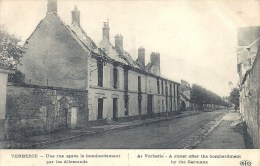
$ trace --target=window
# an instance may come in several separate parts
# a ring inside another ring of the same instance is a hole
[[[128,70],[126,69],[124,69],[124,88],[127,92],[128,88]]]
[[[162,90],[162,94],[164,94],[164,87],[163,80],[161,80],[161,84],[162,88],[161,86]]]
[[[113,73],[113,88],[117,89],[118,87],[118,69],[115,67],[114,66]]]
[[[175,95],[176,99],[178,97],[177,94],[178,96],[177,91],[177,85],[175,85]]]
[[[141,78],[142,77],[138,76],[138,92],[141,92]]]
[[[98,70],[98,86],[103,87],[103,63],[99,61],[97,61],[97,65],[98,69],[97,72]]]
[[[168,88],[166,80],[165,83],[165,94],[168,95]]]
[[[177,95],[177,98],[179,98],[179,86],[177,85],[176,89],[177,93],[176,91]]]
[[[168,87],[169,86],[165,85],[165,95],[168,96]]]
[[[173,92],[174,98],[178,97],[176,95],[176,85],[174,83],[173,88],[174,88]]]
[[[125,116],[128,116],[129,114],[129,96],[127,95],[124,96],[125,112]]]
[[[160,83],[158,77],[157,79],[157,86],[158,94],[160,94]]]
[[[151,92],[150,79],[149,80],[148,84],[149,92]]]
[[[172,96],[172,84],[170,84],[170,96]]]

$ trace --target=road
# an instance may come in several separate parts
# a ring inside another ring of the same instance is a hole
[[[91,136],[78,140],[74,141],[70,143],[62,143],[60,146],[50,147],[56,149],[96,149],[145,149],[172,149],[179,148],[181,142],[186,139],[190,137],[196,131],[205,127],[209,123],[224,116],[228,111],[226,110],[217,110],[210,112],[205,112],[200,114],[178,118],[174,118],[168,121],[159,122],[159,123],[122,130],[114,131]]]

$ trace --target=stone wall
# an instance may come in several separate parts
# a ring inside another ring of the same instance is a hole
[[[246,122],[249,135],[250,135],[253,142],[254,147],[256,148],[260,148],[260,53],[258,49],[258,54],[253,64],[252,68],[246,75],[243,82],[242,83],[240,91],[240,110],[244,121]]]
[[[58,130],[64,130],[68,128],[78,128],[85,127],[86,123],[88,120],[87,97],[87,91],[75,90],[71,89],[48,87],[29,85],[7,85],[7,96],[6,115],[6,119],[8,123],[8,131],[7,131],[9,139],[23,137],[23,136],[38,135],[46,133],[51,133]]]

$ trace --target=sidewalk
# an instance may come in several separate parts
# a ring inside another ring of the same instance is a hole
[[[81,129],[72,130],[68,130],[63,132],[58,132],[54,134],[43,135],[27,137],[24,139],[19,141],[10,141],[0,142],[0,147],[1,149],[5,148],[18,149],[26,149],[43,148],[48,147],[53,145],[57,145],[62,142],[68,142],[76,140],[85,137],[90,136],[101,133],[109,132],[115,130],[119,130],[145,125],[156,123],[182,117],[189,116],[201,113],[200,111],[184,111],[186,112],[181,112],[181,114],[169,117],[159,117],[142,120],[137,120],[120,123],[114,122],[112,124],[96,126],[92,126],[87,128]]]
[[[197,149],[245,149],[246,147],[243,134],[244,132],[243,125],[240,117],[238,112],[235,112],[232,110],[222,118],[222,120],[216,128],[194,148]]]

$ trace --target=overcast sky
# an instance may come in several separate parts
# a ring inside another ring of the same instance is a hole
[[[114,45],[114,37],[118,32],[124,36],[124,47],[136,60],[138,47],[143,46],[146,50],[146,63],[148,63],[151,51],[161,52],[161,72],[163,76],[178,81],[181,79],[187,80],[191,83],[197,83],[222,96],[229,94],[230,90],[227,82],[232,81],[235,86],[238,81],[238,76],[236,72],[236,66],[237,28],[243,26],[260,26],[260,4],[259,0],[217,0],[177,1],[116,1],[58,0],[58,14],[66,24],[71,24],[71,12],[76,4],[81,12],[81,24],[83,28],[92,39],[98,44],[102,38],[102,23],[108,19],[110,20],[110,40]],[[45,17],[47,8],[47,0],[0,0],[0,23],[5,24],[10,32],[22,37],[22,40],[26,40],[33,31],[39,22]]]

